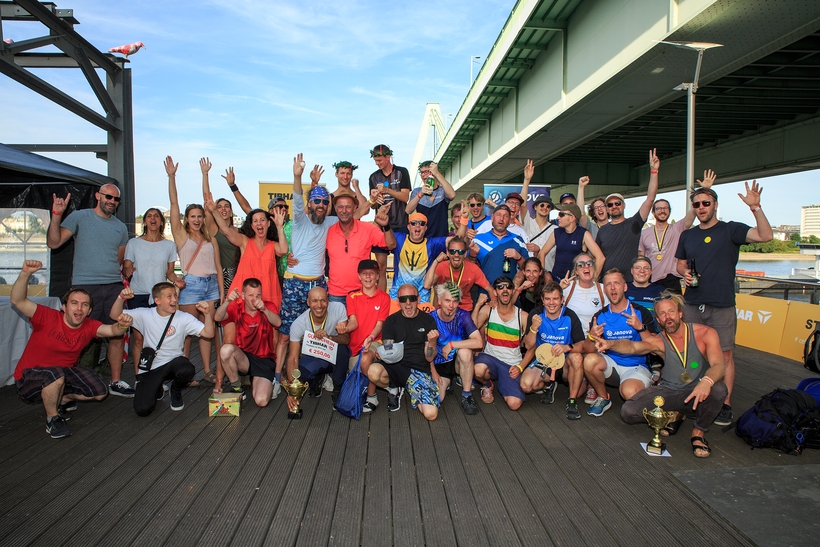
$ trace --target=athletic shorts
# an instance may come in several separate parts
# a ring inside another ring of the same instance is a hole
[[[431,375],[414,369],[407,378],[406,387],[411,403],[412,408],[416,409],[419,404],[431,405],[440,408],[440,397],[438,384],[433,379]]]
[[[185,288],[181,291],[178,302],[179,306],[186,305],[194,305],[201,301],[219,301],[219,291],[217,277],[215,273],[207,277],[201,277],[188,274],[185,278]]]
[[[730,351],[734,349],[735,343],[735,336],[737,324],[737,316],[735,307],[720,307],[703,304],[698,305],[694,304],[684,304],[684,321],[703,324],[708,326],[716,330],[719,337],[720,346],[722,351]]]
[[[527,397],[520,386],[520,375],[515,380],[509,376],[509,371],[511,366],[488,354],[481,352],[475,357],[475,364],[484,364],[488,368],[490,375],[502,397],[514,397],[524,401]]]
[[[280,308],[280,315],[282,322],[280,329],[280,334],[289,335],[291,326],[301,313],[308,309],[307,302],[308,293],[312,288],[319,287],[323,288],[327,291],[327,284],[323,277],[318,280],[312,281],[305,281],[295,278],[285,278],[283,283],[282,300]]]
[[[455,360],[451,360],[446,362],[434,365],[437,373],[443,378],[447,378],[451,380],[457,375],[455,364]]]
[[[271,358],[266,358],[258,357],[243,351],[249,362],[248,374],[253,377],[264,378],[272,382],[275,380],[275,361]]]
[[[608,354],[601,354],[607,364],[604,373],[605,378],[608,378],[612,375],[613,371],[617,372],[621,384],[627,380],[633,379],[641,381],[645,387],[649,387],[652,378],[650,370],[643,366],[624,366],[617,364]]]
[[[82,367],[35,367],[24,370],[21,379],[15,382],[18,394],[22,400],[28,403],[37,403],[42,401],[41,394],[42,390],[61,377],[65,377],[65,383],[63,394],[73,394],[91,398],[108,394],[107,384],[92,370]]]

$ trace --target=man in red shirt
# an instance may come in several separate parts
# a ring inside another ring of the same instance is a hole
[[[235,339],[233,344],[223,344],[220,352],[225,373],[231,383],[231,390],[246,397],[238,374],[249,374],[252,378],[252,393],[254,400],[259,407],[265,407],[271,399],[275,374],[275,352],[272,344],[273,330],[281,325],[281,318],[275,311],[275,303],[262,300],[262,282],[255,278],[248,278],[243,282],[242,293],[235,289],[226,297],[226,301],[216,310],[214,319],[219,322],[235,324]],[[221,386],[216,386],[215,392],[221,391]]]
[[[14,375],[18,394],[23,401],[30,403],[43,402],[47,417],[46,431],[55,439],[71,435],[65,421],[70,418],[69,412],[77,409],[77,401],[103,400],[108,394],[106,383],[95,373],[89,369],[75,366],[81,352],[95,337],[121,337],[123,332],[131,326],[132,318],[124,313],[120,314],[115,325],[103,325],[99,320],[87,319],[93,307],[91,296],[83,289],[71,289],[62,299],[62,313],[35,303],[27,298],[27,288],[30,277],[43,266],[40,261],[26,260],[13,286],[10,299],[12,304],[30,320],[34,331],[16,367]]]
[[[442,253],[434,260],[434,264],[428,269],[424,283],[424,289],[430,289],[436,285],[450,281],[460,287],[462,295],[461,301],[458,307],[468,312],[473,310],[473,302],[470,292],[473,286],[476,285],[484,289],[490,297],[490,306],[495,308],[497,303],[495,291],[478,265],[465,259],[467,250],[467,244],[465,240],[459,237],[454,237],[447,242],[447,253]]]
[[[350,343],[351,355],[349,369],[354,366],[360,352],[364,349],[362,356],[361,365],[362,372],[366,375],[370,365],[374,361],[376,347],[370,348],[374,341],[381,340],[381,332],[383,323],[390,313],[391,302],[388,294],[378,287],[380,272],[378,262],[374,260],[368,259],[360,262],[358,266],[358,273],[361,284],[361,289],[349,293],[346,300],[348,319],[335,327],[339,334],[350,333]],[[378,400],[376,396],[376,386],[371,382],[368,387],[368,396],[361,412],[368,413],[374,411],[378,405]]]

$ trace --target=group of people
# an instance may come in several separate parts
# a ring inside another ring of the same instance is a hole
[[[166,157],[173,242],[163,239],[164,217],[156,208],[145,212],[143,236],[128,241],[126,228],[113,216],[120,193],[111,184],[100,188],[95,209],[75,211],[62,220],[70,199],[55,196],[47,242],[53,249],[75,239],[74,286],[64,298],[62,315],[27,300],[24,285],[40,265],[27,260],[12,292],[12,302],[31,319],[35,332],[15,372],[19,395],[28,402],[43,400],[52,437],[68,435],[66,422],[77,401],[99,400],[109,394],[134,397],[135,412],[148,416],[169,390],[171,410],[183,409],[182,389],[197,382],[214,383],[214,392],[231,391],[246,396],[240,375],[249,375],[254,403],[265,407],[298,368],[312,398],[332,390],[334,401],[349,370],[358,362],[370,381],[363,413],[376,411],[379,387],[387,392],[387,410],[398,411],[405,391],[412,407],[433,421],[446,394],[461,388],[461,406],[467,415],[477,414],[474,389],[484,403],[493,403],[496,390],[511,410],[519,409],[529,393],[538,393],[542,403],[553,403],[559,382],[568,384],[567,419],[580,419],[579,400],[585,400],[588,416],[600,417],[613,405],[607,389],[615,387],[625,401],[620,412],[627,424],[643,421],[641,410],[659,393],[677,416],[664,431],[674,435],[686,417],[694,419],[692,445],[695,456],[707,457],[710,451],[704,435],[711,425],[732,423],[730,400],[734,377],[734,269],[742,243],[769,241],[773,233],[760,207],[760,187],[754,181],[740,197],[751,209],[756,226],[718,221],[714,173],[708,170],[691,196],[692,208],[681,221],[671,222],[669,201],[656,199],[660,161],[655,151],[650,151],[648,194],[634,216],[625,217],[625,197],[616,193],[589,203],[589,217],[583,211],[588,176],[579,179],[578,196],[566,192],[556,205],[548,195],[537,195],[531,216],[526,199],[535,170],[528,160],[522,189],[497,205],[476,192],[450,208],[456,192],[432,161],[419,164],[422,185],[414,189],[408,170],[393,164],[390,147],[381,144],[369,151],[377,166],[363,194],[347,160],[334,164],[338,187],[332,194],[319,182],[324,171],[318,164],[310,172],[310,187],[301,183],[306,164],[301,153],[294,158],[292,217],[285,199],[272,200],[267,210],[250,208],[229,168],[222,177],[247,216],[241,228],[234,227],[230,200],[212,198],[207,157],[201,160],[203,205],[188,205],[181,221],[176,188],[177,163]],[[72,366],[82,349],[95,337],[107,337],[112,382],[106,385],[92,370]],[[137,383],[133,388],[122,380],[122,334],[130,328]],[[188,356],[191,337],[198,337],[204,375],[197,381]],[[392,251],[394,280],[388,292],[387,257]],[[216,366],[211,370],[211,340],[215,343]],[[373,223],[359,220],[371,210],[376,214]],[[42,356],[60,352],[59,364]],[[651,210],[656,224],[643,228]],[[173,273],[178,254],[183,275]],[[328,351],[314,352],[317,341]]]

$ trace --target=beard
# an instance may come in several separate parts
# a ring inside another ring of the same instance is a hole
[[[318,215],[315,210],[309,208],[308,213],[309,218],[313,224],[320,224],[324,221],[325,217],[325,215]]]

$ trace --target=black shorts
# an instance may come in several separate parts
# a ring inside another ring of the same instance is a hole
[[[437,373],[442,377],[447,378],[452,380],[457,374],[455,364],[455,359],[447,362],[439,364],[434,365]]]
[[[404,388],[406,386],[407,380],[414,368],[400,364],[392,364],[382,363],[390,379],[390,387],[400,387]]]
[[[382,247],[375,246],[371,247],[371,252],[375,254],[390,254],[391,250],[385,247]]]
[[[264,378],[272,382],[275,380],[275,367],[276,365],[274,359],[258,357],[252,354],[243,351],[249,362],[248,374],[253,377],[257,377]]]
[[[113,305],[120,294],[124,287],[122,282],[114,283],[98,285],[75,285],[71,288],[81,288],[87,291],[91,296],[93,300],[93,307],[89,316],[91,319],[95,319],[105,324],[113,324],[117,322],[109,317]]]

